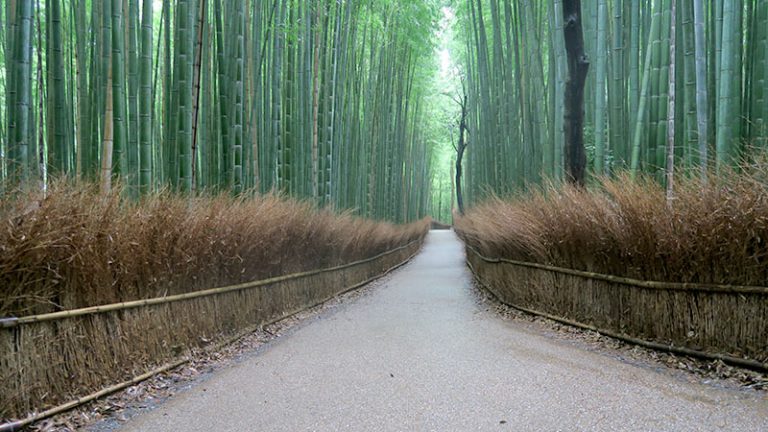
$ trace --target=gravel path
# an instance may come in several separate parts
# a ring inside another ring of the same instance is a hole
[[[373,292],[301,328],[237,364],[216,373],[148,413],[130,420],[121,431],[566,431],[578,430],[677,431],[768,431],[768,399],[765,394],[696,383],[672,373],[634,365],[543,335],[520,323],[505,321],[478,305],[471,288],[471,278],[463,264],[462,245],[451,231],[432,231],[421,254]]]

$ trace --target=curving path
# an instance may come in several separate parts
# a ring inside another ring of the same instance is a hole
[[[451,231],[431,231],[423,251],[372,293],[338,309],[281,338],[262,351],[249,355],[245,361],[220,371],[148,413],[131,420],[121,431],[554,431],[588,430],[667,431],[768,431],[768,399],[765,394],[721,388],[688,382],[670,373],[643,368],[542,335],[519,323],[504,321],[477,305],[463,260],[462,245]]]

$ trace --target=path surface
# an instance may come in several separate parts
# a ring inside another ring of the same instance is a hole
[[[765,395],[690,383],[671,374],[631,365],[534,332],[523,324],[502,320],[478,305],[471,291],[470,277],[463,263],[462,246],[451,231],[432,231],[421,254],[373,292],[297,330],[240,363],[220,371],[152,411],[132,420],[121,431],[562,431],[583,430],[672,431],[768,431],[768,399]]]

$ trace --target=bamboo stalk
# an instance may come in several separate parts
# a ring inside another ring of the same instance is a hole
[[[122,180],[127,180],[128,170],[127,162],[128,138],[128,121],[126,107],[126,88],[125,41],[124,22],[121,0],[112,0],[112,9],[111,18],[112,22],[111,67],[112,103],[112,156],[111,175],[114,177],[119,175]]]
[[[104,195],[108,194],[111,190],[112,184],[112,171],[113,149],[114,142],[113,139],[113,128],[114,124],[113,117],[113,100],[112,77],[112,70],[109,66],[107,77],[105,104],[104,127],[101,162],[101,190]]]
[[[693,0],[694,30],[695,59],[696,77],[696,94],[698,154],[698,158],[700,165],[700,174],[702,182],[706,182],[707,174],[709,137],[708,132],[709,128],[708,121],[709,101],[706,65],[707,61],[706,56],[705,34],[704,24],[705,18],[703,8],[703,0]]]
[[[178,92],[177,104],[174,108],[177,151],[172,157],[177,158],[178,164],[177,186],[180,191],[184,193],[194,192],[193,187],[193,175],[192,170],[194,159],[192,139],[193,129],[192,122],[193,86],[194,26],[191,13],[194,9],[194,2],[190,0],[180,0],[176,6],[177,18],[177,44],[174,51],[176,65],[173,80]]]
[[[197,29],[194,38],[194,45],[193,54],[194,60],[193,71],[192,96],[191,145],[192,162],[191,171],[191,190],[196,191],[199,177],[203,177],[197,171],[196,155],[199,153],[198,146],[198,139],[200,124],[200,116],[201,76],[203,43],[204,27],[206,24],[206,1],[202,0],[199,8],[199,12],[194,11],[197,15],[196,19],[197,23]]]
[[[597,33],[597,60],[595,70],[595,77],[594,97],[595,101],[594,122],[594,175],[601,176],[606,173],[605,165],[606,149],[605,141],[606,111],[606,100],[607,60],[606,55],[608,14],[606,0],[600,0],[598,8]]]
[[[143,0],[143,5],[141,27],[141,50],[139,112],[140,123],[139,136],[139,192],[144,196],[152,190],[152,173],[153,121],[153,109],[154,93],[152,87],[152,61],[153,39],[153,6],[151,0]]]
[[[669,204],[674,196],[674,187],[675,149],[676,143],[675,139],[676,89],[675,79],[676,67],[676,4],[675,0],[671,0],[671,18],[670,41],[669,69],[668,78],[668,87],[667,130],[666,163],[665,175],[666,185],[666,196]]]

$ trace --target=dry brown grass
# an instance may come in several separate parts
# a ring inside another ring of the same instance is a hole
[[[221,196],[187,199],[166,193],[156,195],[139,202],[120,200],[119,190],[104,198],[93,185],[54,184],[44,198],[31,194],[22,194],[0,205],[0,316],[17,316],[180,293],[260,279],[278,275],[328,267],[373,256],[421,237],[427,232],[428,220],[403,226],[370,221],[326,210],[317,210],[309,204],[273,195],[244,198]]]
[[[766,286],[768,281],[768,186],[764,169],[752,167],[740,174],[732,173],[712,177],[705,187],[695,179],[682,180],[678,183],[673,201],[666,201],[664,189],[650,179],[631,180],[627,177],[603,181],[596,187],[586,191],[570,187],[546,187],[519,198],[508,200],[493,198],[469,211],[466,217],[457,219],[457,229],[468,243],[487,256],[541,263],[594,272],[648,280]]]

